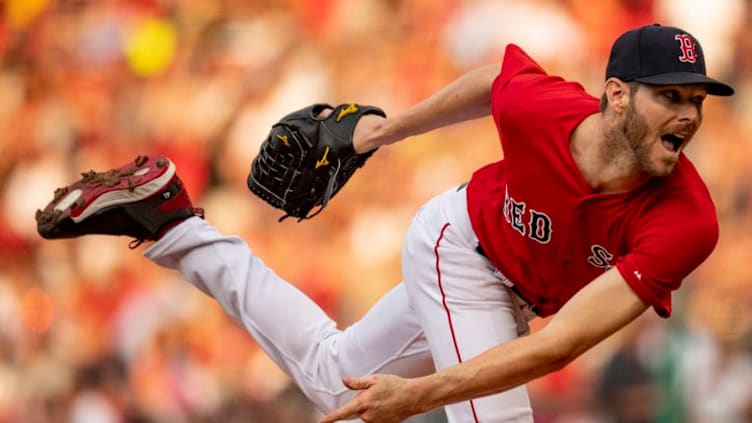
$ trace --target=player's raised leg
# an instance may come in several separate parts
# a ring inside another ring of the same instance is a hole
[[[339,406],[354,394],[340,383],[343,376],[364,375],[376,372],[415,376],[433,372],[433,362],[420,324],[410,308],[404,286],[400,284],[379,301],[363,319],[343,331],[311,300],[296,288],[279,277],[258,258],[254,256],[245,242],[237,237],[223,235],[201,218],[201,210],[193,208],[172,163],[164,157],[140,157],[135,162],[104,173],[89,172],[80,180],[56,192],[54,200],[42,211],[37,212],[38,231],[46,238],[67,238],[90,234],[127,235],[140,240],[158,240],[144,252],[146,256],[160,265],[177,270],[196,287],[219,302],[227,313],[243,326],[278,365],[288,373],[306,395],[324,412]]]
[[[322,411],[330,410],[354,395],[341,382],[341,377],[349,375],[364,375],[376,372],[416,375],[425,374],[433,370],[431,357],[419,323],[411,311],[403,285],[399,285],[390,292],[360,321],[343,331],[338,330],[335,322],[311,300],[295,287],[282,279],[256,256],[242,239],[234,236],[225,236],[200,218],[187,220],[145,251],[146,256],[162,266],[178,270],[186,280],[218,301],[227,313],[246,328],[256,341]]]

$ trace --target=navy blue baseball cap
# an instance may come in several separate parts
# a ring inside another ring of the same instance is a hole
[[[707,86],[708,95],[729,96],[734,94],[733,87],[707,76],[703,51],[696,38],[682,29],[656,24],[633,29],[622,34],[613,44],[606,72],[606,78],[615,77],[626,82],[634,81],[650,85],[677,85],[700,84]]]

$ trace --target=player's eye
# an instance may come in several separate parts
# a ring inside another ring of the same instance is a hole
[[[679,94],[677,90],[666,90],[661,93],[664,97],[673,102],[673,101],[677,101],[679,98]]]

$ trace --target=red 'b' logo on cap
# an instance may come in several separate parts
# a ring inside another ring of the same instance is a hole
[[[678,59],[682,62],[695,63],[697,59],[697,55],[695,45],[695,41],[687,34],[677,34],[674,38],[680,42],[681,54]]]

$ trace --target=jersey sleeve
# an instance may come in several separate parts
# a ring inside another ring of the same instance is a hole
[[[522,76],[534,77],[547,75],[544,69],[528,55],[518,46],[514,44],[509,44],[505,50],[504,57],[500,73],[495,80],[492,86],[492,92],[495,96],[514,78]]]
[[[530,102],[530,88],[534,80],[546,78],[547,74],[544,69],[517,45],[509,44],[505,51],[500,73],[491,85],[492,113],[498,126],[500,117],[513,110],[518,110],[520,105],[527,104],[518,100],[525,97]],[[520,82],[514,85],[517,89],[508,89],[512,81]]]
[[[500,72],[493,82],[491,88],[491,104],[492,114],[500,135],[505,135],[517,139],[529,139],[527,132],[532,131],[538,134],[550,130],[556,131],[564,127],[568,128],[572,120],[580,121],[584,115],[597,112],[598,100],[586,93],[581,84],[564,80],[561,76],[550,75],[533,59],[517,45],[509,44],[505,50]],[[505,146],[505,154],[513,153]],[[552,134],[547,134],[544,138],[551,138]],[[540,126],[547,123],[545,129]]]
[[[718,223],[714,207],[709,199],[704,202],[683,202],[665,198],[653,205],[645,214],[634,238],[632,247],[629,253],[618,260],[616,266],[634,292],[661,317],[669,317],[672,311],[671,293],[680,287],[682,281],[708,257],[716,246],[719,234]]]

